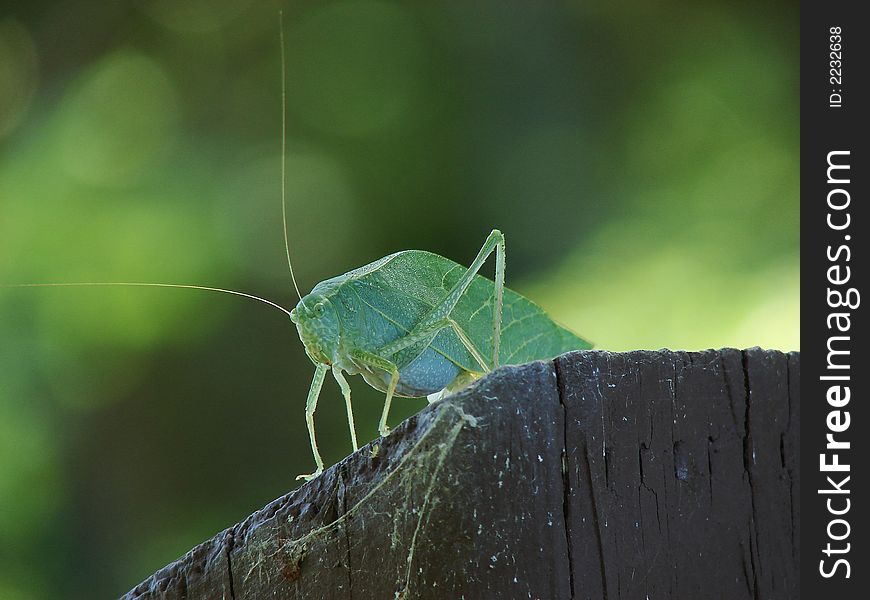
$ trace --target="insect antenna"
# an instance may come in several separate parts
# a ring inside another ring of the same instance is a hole
[[[113,286],[130,287],[147,287],[192,289],[223,293],[237,296],[252,299],[276,308],[289,316],[292,316],[290,311],[274,302],[264,298],[251,294],[234,290],[205,286],[181,284],[133,282],[104,282],[92,283],[94,282],[80,283],[35,283],[13,284],[0,284],[0,288],[27,288],[50,287],[109,287]]]
[[[284,29],[283,16],[283,10],[279,10],[280,47],[281,55],[281,156],[281,193],[282,219],[284,242],[287,261],[292,281],[298,297],[302,302],[302,297],[294,272],[290,253],[286,213],[286,69]]]

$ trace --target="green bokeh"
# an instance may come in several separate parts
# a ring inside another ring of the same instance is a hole
[[[287,47],[287,193],[290,244],[302,290],[401,248],[424,248],[468,263],[493,226],[507,234],[507,284],[539,302],[556,318],[605,349],[743,347],[799,348],[798,3],[508,3],[492,0],[439,5],[380,1],[269,3],[191,0],[115,3],[29,2],[0,16],[0,282],[151,281],[203,284],[243,290],[292,306],[295,298],[284,258],[280,203],[281,64],[277,13],[283,7]],[[294,476],[312,468],[302,410],[313,368],[285,315],[252,302],[208,293],[155,289],[0,289],[0,599],[102,598],[121,593],[186,550],[295,486]],[[350,451],[341,396],[328,381],[317,414],[319,438],[328,463]],[[382,397],[360,381],[352,380],[360,439],[373,439]],[[393,422],[418,410],[426,401],[396,401]]]

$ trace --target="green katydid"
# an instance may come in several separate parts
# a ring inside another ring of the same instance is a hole
[[[453,391],[501,365],[548,359],[567,351],[592,347],[589,343],[551,320],[540,307],[504,286],[505,251],[504,236],[497,230],[492,231],[469,269],[435,253],[413,250],[398,252],[343,275],[318,283],[290,313],[307,353],[316,366],[306,405],[306,417],[311,445],[317,467],[312,474],[299,477],[309,479],[322,473],[324,465],[316,444],[314,413],[326,373],[330,368],[345,398],[352,442],[357,449],[349,386],[343,374],[360,374],[372,387],[387,393],[378,429],[381,435],[388,435],[388,416],[393,396],[422,397]],[[478,274],[486,258],[496,251],[496,276],[494,282]]]
[[[314,413],[326,372],[330,369],[344,396],[353,449],[358,450],[351,401],[351,390],[344,374],[361,375],[368,384],[386,394],[379,426],[380,435],[387,435],[390,405],[394,396],[409,397],[436,396],[456,390],[498,366],[548,359],[567,351],[592,347],[589,343],[551,320],[539,306],[504,286],[505,264],[505,245],[503,233],[493,230],[469,268],[434,253],[416,250],[400,251],[360,268],[319,283],[304,298],[299,291],[290,258],[285,199],[285,163],[282,158],[282,216],[286,254],[292,281],[300,301],[292,311],[253,294],[216,287],[163,283],[49,283],[0,285],[4,287],[90,286],[139,286],[196,289],[224,293],[256,300],[285,312],[296,326],[306,352],[316,368],[306,402],[305,415],[316,471],[298,478],[310,479],[319,475],[325,467],[316,443]],[[286,147],[286,91],[282,29],[282,157]],[[495,251],[495,282],[478,274],[485,261]]]

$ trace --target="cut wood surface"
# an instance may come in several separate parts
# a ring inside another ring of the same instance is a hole
[[[301,487],[274,501],[157,572],[123,597],[127,599],[437,599],[798,598],[799,518],[799,354],[752,349],[697,352],[643,351],[620,353],[582,350],[551,361],[501,369],[460,392],[434,404]]]

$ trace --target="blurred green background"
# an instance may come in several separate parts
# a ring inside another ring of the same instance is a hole
[[[798,3],[620,2],[616,3],[471,1],[439,4],[377,1],[276,3],[233,0],[62,1],[6,3],[0,11],[0,282],[161,281],[229,287],[296,304],[284,260],[280,213],[280,65],[278,9],[283,7],[287,44],[289,234],[300,283],[304,288],[402,248],[424,248],[468,264],[493,226],[507,234],[507,285],[537,300],[552,316],[606,349],[742,347],[757,345],[788,350],[799,348]],[[0,294],[0,599],[101,598],[122,593],[191,547],[297,485],[293,476],[313,468],[302,413],[312,370],[290,321],[278,311],[237,298],[181,289],[1,289]],[[317,428],[327,462],[336,462],[350,451],[341,398],[330,380],[321,397]],[[352,384],[361,439],[373,439],[382,397],[356,378]],[[424,404],[404,399],[394,404],[394,424]]]

